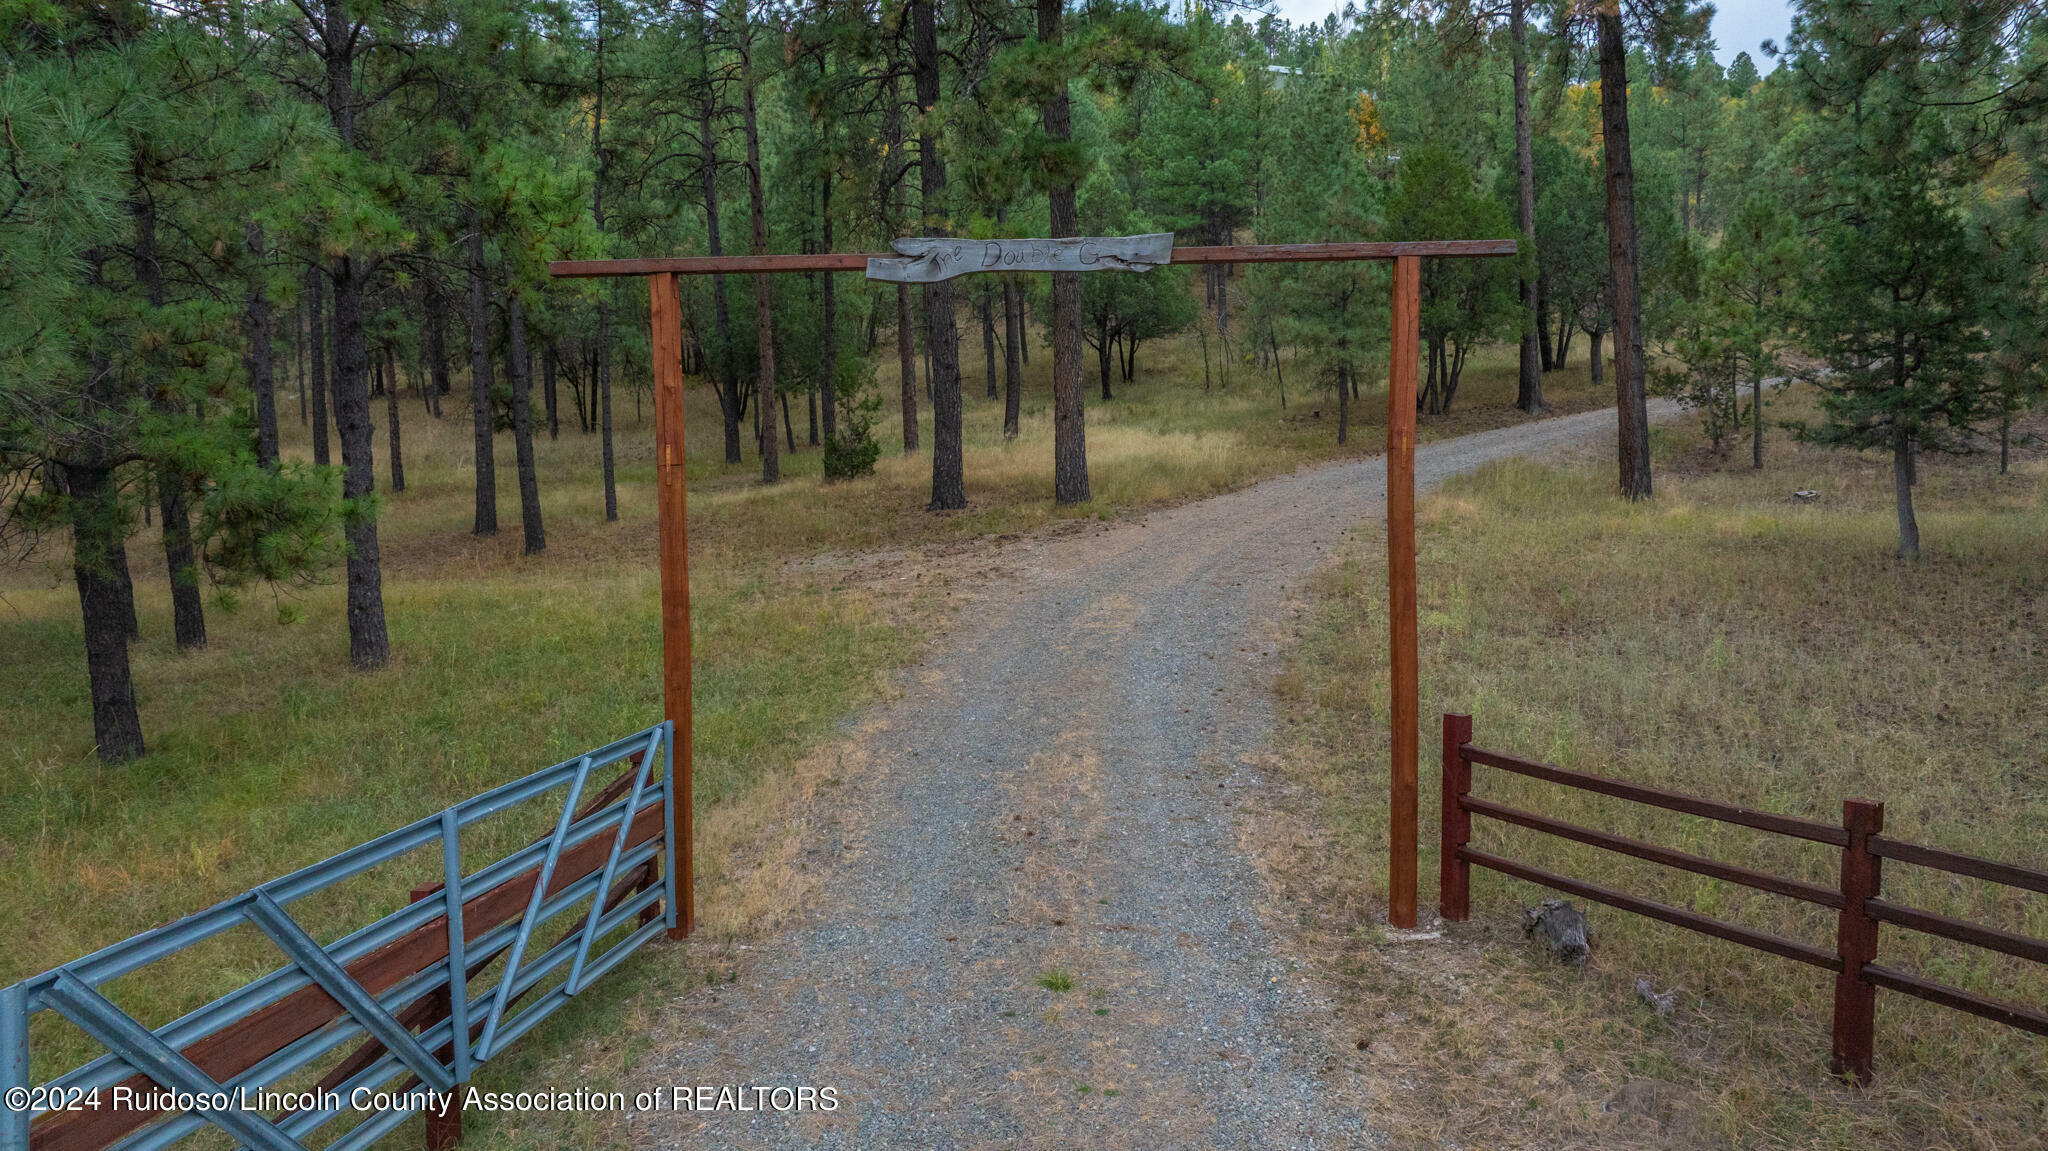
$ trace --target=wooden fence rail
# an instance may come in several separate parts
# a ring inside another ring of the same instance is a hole
[[[1875,993],[1881,987],[2048,1037],[2048,1013],[2026,1005],[1992,999],[1877,964],[1880,925],[1916,931],[2048,965],[2048,942],[1896,903],[1882,897],[1882,862],[1887,859],[2040,893],[2048,893],[2048,873],[1884,837],[1882,803],[1848,798],[1840,826],[1767,812],[1564,769],[1473,746],[1471,716],[1445,713],[1442,723],[1442,806],[1440,864],[1440,911],[1445,921],[1465,921],[1470,910],[1470,869],[1474,865],[1836,973],[1830,1067],[1835,1073],[1865,1084],[1872,1078]],[[1837,939],[1833,951],[1558,874],[1471,847],[1471,821],[1475,815],[1837,911]],[[1832,888],[1722,862],[1510,807],[1472,795],[1473,765],[1485,766],[1570,788],[1828,845],[1842,852],[1838,885]]]

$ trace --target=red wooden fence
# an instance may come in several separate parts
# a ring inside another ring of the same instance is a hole
[[[1882,897],[1882,863],[1888,859],[2048,895],[2048,873],[1884,837],[1884,805],[1864,799],[1845,799],[1841,826],[1761,811],[1559,768],[1472,746],[1470,715],[1443,715],[1440,911],[1447,922],[1468,919],[1470,868],[1474,865],[1833,972],[1836,980],[1830,1069],[1862,1083],[1871,1079],[1876,989],[1886,988],[2048,1037],[2048,1012],[1933,982],[1877,963],[1880,925],[1889,924],[2048,965],[2048,942],[1898,904]],[[1574,879],[1471,847],[1471,821],[1476,815],[1838,911],[1834,951]],[[1611,797],[1833,846],[1842,853],[1838,886],[1832,888],[1737,866],[1494,803],[1471,794],[1474,764]]]

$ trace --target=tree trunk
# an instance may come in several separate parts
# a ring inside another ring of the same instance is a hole
[[[992,293],[984,289],[980,303],[980,313],[985,357],[986,377],[986,398],[993,400],[999,397],[996,367],[996,339],[993,315],[994,311]]]
[[[615,475],[610,347],[610,307],[608,298],[614,283],[607,280],[599,289],[602,294],[597,305],[597,364],[595,385],[599,407],[602,471],[605,511],[605,521],[609,523],[618,521],[618,509]]]
[[[337,348],[335,389],[338,428],[344,469],[343,496],[350,501],[364,501],[374,491],[373,432],[369,415],[362,301],[369,272],[355,256],[339,257],[333,271],[335,324]],[[389,640],[381,591],[381,559],[376,522],[369,514],[353,516],[344,523],[347,546],[347,609],[352,665],[359,669],[381,668],[389,661]]]
[[[1005,325],[1004,353],[1005,359],[1005,386],[1003,434],[1006,439],[1015,439],[1019,433],[1022,382],[1021,359],[1024,336],[1018,287],[1013,275],[1004,275],[1003,282]]]
[[[1536,268],[1535,233],[1535,195],[1529,102],[1525,0],[1511,0],[1510,19],[1513,60],[1513,91],[1518,199],[1518,227],[1529,250],[1522,257],[1526,269]],[[1520,279],[1520,292],[1523,314],[1519,362],[1518,409],[1534,415],[1543,410],[1542,379],[1542,346],[1536,320],[1540,314],[1537,282],[1533,273]]]
[[[965,507],[963,444],[963,399],[954,281],[945,280],[922,287],[926,316],[927,353],[931,362],[926,378],[931,389],[934,423],[931,497],[926,510],[957,510]],[[926,236],[946,236],[947,177],[940,125],[932,114],[940,98],[940,57],[937,44],[935,0],[910,0],[915,95],[920,109],[918,144],[922,230]]]
[[[1280,350],[1277,344],[1277,336],[1269,334],[1269,342],[1272,354],[1272,361],[1276,379],[1276,384],[1281,410],[1285,411],[1287,406],[1285,393],[1284,378],[1281,361]]]
[[[1085,418],[1081,377],[1081,291],[1078,273],[1064,272],[1052,274],[1053,399],[1054,415],[1055,499],[1061,506],[1085,502],[1090,498],[1085,439]],[[1071,139],[1071,105],[1066,76],[1055,76],[1043,110],[1044,129],[1051,140],[1063,144]],[[1048,189],[1051,235],[1056,238],[1079,236],[1075,183],[1070,180]],[[1036,0],[1037,39],[1049,45],[1061,44],[1064,0]]]
[[[440,397],[450,394],[451,388],[449,367],[446,347],[447,343],[448,312],[447,301],[437,280],[429,279],[425,287],[425,301],[426,321],[424,335],[428,365],[428,390],[431,396],[431,409],[435,419],[441,418]]]
[[[307,271],[309,311],[308,344],[308,360],[311,372],[312,432],[314,463],[319,466],[329,466],[331,461],[328,408],[329,385],[328,380],[329,357],[326,336],[326,319],[323,306],[324,273],[316,267]]]
[[[401,416],[398,395],[398,379],[395,358],[387,348],[381,352],[389,366],[385,391],[387,402],[387,415],[390,458],[391,492],[403,492],[406,488],[403,464],[401,434]]]
[[[1639,253],[1627,100],[1626,51],[1617,0],[1610,0],[1597,14],[1606,181],[1606,207],[1616,368],[1619,486],[1621,494],[1632,501],[1652,496],[1639,273]]]
[[[824,439],[827,444],[836,443],[837,425],[836,369],[838,357],[836,302],[836,279],[833,271],[822,272],[820,360],[818,388]],[[826,252],[832,251],[834,239],[830,202],[832,189],[832,173],[828,172],[821,177],[820,209],[822,246]]]
[[[304,318],[300,309],[294,308],[292,318],[292,346],[293,368],[298,399],[299,415],[303,429],[309,423],[305,350],[305,338],[302,323]]]
[[[554,345],[551,339],[544,347],[542,354],[543,398],[551,442],[559,437],[559,415],[558,402],[557,359]]]
[[[917,365],[908,285],[898,284],[896,288],[898,322],[896,336],[901,382],[901,404],[904,450],[906,455],[919,450],[917,378]]]
[[[726,279],[722,273],[711,276],[717,344],[714,368],[719,379],[714,385],[719,398],[723,422],[725,459],[728,465],[742,462],[740,421],[741,415],[740,384],[731,353],[732,339]],[[714,90],[706,64],[706,94],[699,108],[699,144],[703,160],[700,176],[706,216],[708,253],[715,257],[722,256],[719,195],[716,176],[717,155],[713,121]]]
[[[245,238],[254,266],[247,284],[245,334],[249,347],[245,363],[250,387],[254,393],[257,430],[256,450],[259,464],[275,470],[279,462],[279,432],[275,405],[272,318],[272,311],[264,271],[267,266],[267,248],[261,228],[252,221],[245,225]]]
[[[932,489],[927,511],[956,510],[966,506],[962,436],[962,400],[953,286],[948,281],[921,288],[927,321],[927,361],[926,384],[931,398],[934,426]]]
[[[490,537],[498,532],[495,483],[492,392],[494,387],[482,230],[478,211],[473,203],[468,209],[467,263],[468,321],[470,335],[473,451],[475,479],[473,534]]]
[[[334,398],[344,471],[343,498],[364,503],[374,489],[373,434],[368,412],[363,299],[371,269],[351,253],[338,257],[330,272],[334,290]],[[361,670],[382,667],[389,661],[389,642],[381,593],[381,562],[376,522],[371,515],[350,516],[343,527],[347,550],[346,602],[352,665]],[[354,118],[358,99],[352,87],[356,44],[348,12],[338,0],[326,0],[321,9],[325,97],[335,135],[343,148],[355,148]]]
[[[606,523],[617,522],[618,516],[613,435],[610,306],[615,284],[609,280],[601,286],[597,306],[597,362],[596,382],[601,412],[601,459]],[[603,3],[593,6],[595,41],[595,87],[592,125],[593,185],[593,223],[601,238],[605,231],[604,188],[609,156],[601,141],[604,122],[606,43]],[[526,553],[535,554],[546,546],[539,532],[539,511],[537,502],[529,509],[525,506],[526,465],[522,463],[522,509],[526,525]],[[516,363],[512,368],[518,388],[530,385],[530,363]],[[525,452],[531,457],[530,419]]]
[[[1898,555],[1904,561],[1917,561],[1919,554],[1919,533],[1913,507],[1913,445],[1911,435],[1902,427],[1893,432],[1895,498],[1900,539]]]
[[[1542,372],[1554,371],[1558,366],[1555,361],[1549,319],[1547,276],[1539,273],[1536,286],[1536,298],[1537,302],[1536,321]]]
[[[183,476],[167,465],[160,465],[155,473],[161,520],[161,538],[171,587],[176,643],[182,649],[204,648],[207,641],[203,607],[198,590],[196,562],[190,529]],[[137,196],[133,210],[135,226],[134,267],[136,279],[152,309],[161,309],[165,302],[161,266],[155,250],[156,219],[154,202],[146,196]],[[148,353],[145,362],[151,377],[152,405],[159,414],[170,416],[183,415],[181,400],[168,392],[163,376],[168,371],[159,354]]]
[[[788,451],[793,455],[796,449],[789,409],[787,389],[783,389],[778,392]]]
[[[1350,394],[1348,365],[1340,360],[1337,369],[1337,386],[1339,413],[1337,436],[1337,444],[1342,445],[1348,444],[1348,426]],[[1339,340],[1340,356],[1345,341]]]
[[[923,287],[934,421],[934,443],[931,497],[927,511],[964,509],[963,398],[954,282],[948,279]],[[920,109],[918,144],[922,230],[926,236],[946,236],[947,174],[942,147],[942,128],[933,113],[941,95],[940,59],[936,29],[935,0],[910,0],[915,95]]]
[[[1113,399],[1111,376],[1111,362],[1113,351],[1113,343],[1107,331],[1100,331],[1097,346],[1101,396],[1102,401],[1109,401]]]
[[[510,374],[512,413],[525,555],[541,554],[546,546],[537,481],[530,397],[530,362],[526,329],[521,301],[516,291],[509,294],[507,305],[508,341],[508,366]]]
[[[1603,342],[1604,331],[1596,330],[1588,333],[1590,342],[1589,381],[1592,387],[1596,389],[1602,386],[1604,378],[1602,342]]]
[[[1759,372],[1753,386],[1752,418],[1753,428],[1752,446],[1753,452],[1753,469],[1761,470],[1763,466],[1763,436],[1764,384],[1762,376]]]
[[[767,432],[761,437],[763,482],[769,485],[780,481],[778,445],[771,432],[776,393],[771,276],[764,272],[754,274],[759,372],[756,403]],[[740,53],[741,79],[743,90],[743,119],[752,226],[752,255],[767,255],[769,242],[757,120],[755,82],[751,63],[754,46],[749,40]]]
[[[74,465],[64,468],[64,481],[68,487],[74,540],[74,578],[79,593],[89,678],[96,753],[103,763],[116,764],[139,758],[145,751],[129,661],[129,629],[134,613],[131,585],[125,580],[125,529],[111,473],[107,469]]]

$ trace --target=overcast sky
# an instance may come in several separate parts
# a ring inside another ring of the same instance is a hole
[[[1749,51],[1760,71],[1769,72],[1775,65],[1759,51],[1759,44],[1766,39],[1782,42],[1789,28],[1790,8],[1786,0],[1715,0],[1716,12],[1712,30],[1717,46],[1716,56],[1725,66],[1739,51]],[[1324,16],[1341,6],[1343,0],[1277,0],[1280,14],[1296,24],[1321,21]]]

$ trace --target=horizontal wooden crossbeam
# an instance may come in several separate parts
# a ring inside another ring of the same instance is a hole
[[[1421,241],[1178,247],[1172,250],[1171,264],[1193,264],[1350,261],[1355,260],[1392,260],[1400,257],[1457,258],[1513,256],[1517,251],[1516,240]],[[682,274],[837,271],[864,272],[870,259],[901,259],[897,253],[826,253],[698,257],[674,257],[604,260],[560,261],[549,264],[549,275],[560,278],[594,278],[640,276],[665,273]]]

